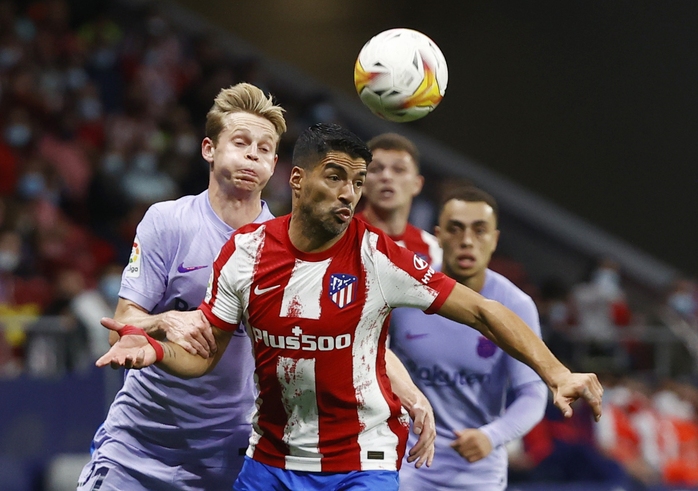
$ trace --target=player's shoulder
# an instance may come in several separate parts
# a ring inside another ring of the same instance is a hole
[[[261,228],[267,233],[277,234],[284,230],[283,224],[288,222],[290,215],[278,217],[273,217],[268,220],[261,222],[252,222],[242,226],[234,232],[233,236],[239,236],[253,233]]]
[[[408,228],[413,228],[419,235],[423,242],[424,242],[430,246],[435,246],[439,247],[438,243],[438,239],[432,234],[411,224],[408,224]]]
[[[275,242],[280,244],[285,243],[284,236],[287,232],[290,215],[273,218],[264,222],[255,222],[249,223],[235,230],[235,231],[224,246],[231,254],[233,250],[246,250],[255,256],[258,249],[263,243]]]
[[[525,305],[523,304],[535,306],[533,299],[505,276],[490,269],[487,269],[487,286],[493,297],[500,297],[495,299],[503,303]]]
[[[170,200],[158,202],[151,205],[146,212],[146,217],[150,216],[153,219],[158,219],[159,225],[174,224],[179,226],[198,221],[191,219],[193,214],[201,214],[202,201],[206,199],[205,193],[197,195],[187,195],[174,200]]]
[[[371,224],[364,218],[358,215],[350,224],[350,226],[347,232],[350,234],[354,234],[356,239],[360,241],[367,235],[365,234],[373,235],[376,243],[380,249],[384,249],[388,243],[393,243],[388,234],[381,229]]]

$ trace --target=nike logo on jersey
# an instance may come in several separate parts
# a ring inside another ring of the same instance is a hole
[[[413,340],[422,338],[428,336],[428,333],[413,334],[408,332],[405,336],[407,340]]]
[[[177,269],[179,273],[186,273],[194,271],[208,267],[206,266],[208,265],[197,266],[185,267],[183,262],[180,264]]]
[[[259,288],[259,285],[256,285],[254,289],[254,294],[259,296],[270,291],[280,287],[280,285],[274,285],[270,287],[264,288]]]

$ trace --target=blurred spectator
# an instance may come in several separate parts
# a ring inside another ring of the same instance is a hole
[[[650,389],[640,382],[631,379],[615,380],[610,377],[604,377],[602,382],[605,388],[602,420],[595,427],[595,434],[599,447],[610,457],[622,464],[628,473],[646,485],[655,484],[661,481],[661,466],[660,445],[657,438],[659,425],[651,404]]]
[[[666,300],[666,305],[672,312],[688,322],[695,324],[698,320],[698,285],[693,281],[683,278],[675,281],[670,292],[668,294]]]
[[[514,454],[510,460],[510,475],[512,483],[524,481],[561,483],[582,482],[589,483],[589,489],[593,489],[595,484],[614,485],[626,490],[635,489],[636,484],[631,476],[615,461],[604,455],[596,445],[594,438],[592,413],[586,406],[574,404],[574,415],[567,420],[550,401],[544,419],[523,438],[522,453],[518,455]]]
[[[90,362],[88,340],[88,328],[85,321],[88,316],[80,316],[80,298],[86,290],[84,275],[76,269],[62,269],[55,275],[53,300],[43,312],[44,316],[28,328],[26,359],[27,368],[30,373],[40,376],[56,376],[77,370],[84,370]]]
[[[570,322],[573,310],[569,287],[560,278],[548,278],[541,284],[537,303],[540,316],[542,335],[544,340],[554,354],[564,362],[570,364],[573,360],[573,345],[570,337],[571,329]]]
[[[588,343],[587,359],[585,363],[594,363],[596,366],[588,366],[584,369],[594,369],[603,368],[602,364],[611,364],[615,368],[620,368],[627,365],[627,356],[618,340],[619,336],[618,326],[626,326],[630,323],[631,317],[625,293],[621,285],[621,279],[618,263],[609,258],[601,258],[592,272],[589,281],[575,286],[572,292],[573,305],[576,318],[576,330],[581,339]]]
[[[667,484],[698,487],[698,423],[696,411],[696,406],[698,402],[698,389],[691,385],[672,380],[665,380],[660,388],[653,396],[653,406],[657,413],[660,422],[661,434],[657,436],[665,443],[660,452],[662,469],[664,480]]]

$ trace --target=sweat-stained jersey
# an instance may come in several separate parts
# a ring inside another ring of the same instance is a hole
[[[435,270],[440,271],[442,262],[443,253],[436,237],[433,235],[408,223],[403,234],[399,235],[389,235],[397,244],[410,250],[429,263]],[[363,214],[364,213],[360,213],[356,216],[370,224]]]
[[[455,281],[432,269],[425,260],[390,240],[384,233],[360,220],[352,220],[343,237],[327,251],[311,254],[298,251],[288,237],[289,215],[261,224],[249,225],[238,230],[223,248],[214,265],[213,275],[206,298],[200,307],[212,324],[224,330],[235,330],[240,322],[244,323],[253,342],[259,394],[248,456],[267,465],[298,471],[348,472],[358,470],[398,470],[405,448],[408,429],[408,418],[396,395],[391,391],[385,365],[386,334],[385,320],[393,307],[410,306],[433,312],[439,308],[453,289]]]

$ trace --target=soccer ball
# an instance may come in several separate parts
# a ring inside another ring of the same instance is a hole
[[[355,63],[354,74],[355,87],[363,103],[375,114],[385,119],[397,122],[408,122],[424,117],[436,107],[444,96],[448,80],[448,73],[446,61],[440,49],[429,37],[417,31],[404,28],[397,28],[382,32],[372,38],[363,46]]]

